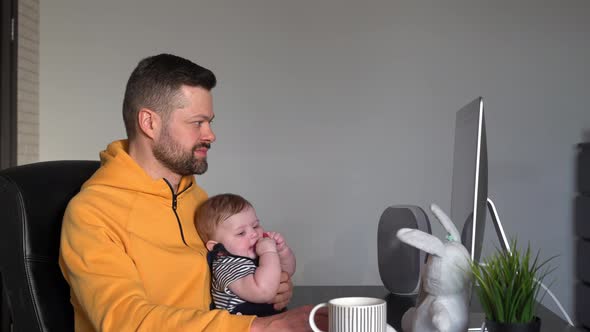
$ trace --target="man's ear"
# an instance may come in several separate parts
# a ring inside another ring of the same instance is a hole
[[[139,129],[147,136],[152,139],[154,139],[159,130],[161,121],[161,117],[155,112],[147,108],[141,108],[138,113],[138,121]]]
[[[218,243],[217,241],[209,240],[208,242],[207,240],[206,246],[209,251],[212,251],[214,246]]]

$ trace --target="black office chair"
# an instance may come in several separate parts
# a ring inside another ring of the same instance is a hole
[[[44,331],[74,331],[73,311],[70,301],[69,287],[62,276],[58,263],[59,243],[62,219],[67,203],[79,190],[81,186],[99,167],[99,161],[51,161],[20,166],[0,171],[0,251],[1,311],[0,331],[24,331],[29,332]]]

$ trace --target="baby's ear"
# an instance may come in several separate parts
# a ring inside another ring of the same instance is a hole
[[[209,250],[207,251],[212,251],[214,246],[219,242],[216,241],[210,240],[205,244],[207,249]]]

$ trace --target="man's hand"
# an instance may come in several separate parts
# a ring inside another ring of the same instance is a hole
[[[287,306],[290,301],[293,294],[293,285],[291,280],[289,276],[286,272],[281,272],[279,288],[276,295],[271,302],[273,305],[274,309],[278,311],[283,309]]]
[[[283,313],[267,317],[255,318],[252,323],[250,331],[253,332],[273,332],[277,331],[286,332],[310,332],[312,330],[309,324],[309,315],[313,306],[310,305],[293,309],[292,309]],[[323,309],[318,310],[315,316],[316,325],[323,330],[328,330],[328,319],[327,310]]]

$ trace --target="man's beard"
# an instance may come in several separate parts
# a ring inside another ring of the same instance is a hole
[[[183,151],[183,147],[171,137],[167,127],[164,127],[161,138],[155,145],[153,149],[153,153],[156,159],[160,161],[163,165],[173,172],[182,176],[197,174],[198,175],[205,173],[207,171],[208,165],[206,158],[199,159],[195,155],[196,150],[203,147],[210,148],[210,143],[201,143],[196,145],[188,152]]]

